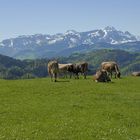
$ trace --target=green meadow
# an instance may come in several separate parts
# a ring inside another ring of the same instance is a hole
[[[92,77],[89,77],[85,80],[81,78],[79,80],[75,79],[60,79],[55,83],[50,81],[50,78],[35,79],[27,80],[0,80],[0,140],[140,140],[140,77],[124,77],[121,79],[113,79],[111,83],[97,83],[92,80]]]

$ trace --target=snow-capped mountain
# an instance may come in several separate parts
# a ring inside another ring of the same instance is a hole
[[[137,37],[128,32],[129,31],[124,32],[116,30],[114,27],[109,27],[109,26],[102,29],[95,30],[91,31],[83,32],[78,32],[73,30],[69,30],[64,33],[60,33],[53,35],[45,34],[47,35],[39,34],[24,36],[20,36],[16,38],[7,39],[0,42],[0,52],[1,54],[5,54],[9,56],[17,56],[17,54],[24,54],[25,52],[25,55],[31,52],[32,52],[33,56],[35,53],[42,52],[50,53],[58,52],[62,51],[66,49],[78,47],[78,46],[83,45],[87,46],[88,45],[94,45],[100,43],[107,43],[112,45],[117,44],[119,45],[122,44],[130,42],[135,42],[140,40],[140,38]]]

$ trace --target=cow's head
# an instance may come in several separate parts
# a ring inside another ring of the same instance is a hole
[[[121,74],[119,71],[117,74],[118,79],[119,77],[120,79]]]

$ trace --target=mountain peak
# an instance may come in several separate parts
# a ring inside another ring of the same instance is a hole
[[[131,33],[127,31],[125,31],[125,34],[130,35],[131,35]]]
[[[116,31],[116,29],[112,26],[108,26],[104,28],[104,30],[111,31]]]
[[[79,33],[77,31],[73,30],[68,30],[64,33],[67,34],[74,34]]]

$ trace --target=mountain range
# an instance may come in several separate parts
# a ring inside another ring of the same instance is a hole
[[[136,51],[140,51],[140,38],[128,32],[129,31],[123,32],[118,30],[113,27],[108,26],[103,29],[99,29],[85,32],[78,32],[73,30],[69,30],[64,33],[60,33],[53,35],[46,34],[46,35],[42,34],[28,35],[18,36],[20,37],[14,38],[6,39],[0,42],[0,54],[16,58],[23,59],[45,58],[49,58],[59,56],[68,56],[75,52],[89,52],[93,50],[104,49],[118,49],[136,52]]]

